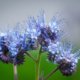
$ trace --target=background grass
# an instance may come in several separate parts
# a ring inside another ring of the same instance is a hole
[[[26,56],[24,64],[23,64],[19,66],[18,67],[18,72],[19,80],[35,80],[35,65],[33,61],[32,62],[32,58],[31,60],[28,56]],[[13,74],[13,65],[11,64],[5,64],[1,62],[0,63],[0,80],[14,80],[13,77],[14,79]],[[43,73],[45,77],[52,69],[56,67],[57,66],[51,63],[52,62],[47,61],[47,57],[46,53],[43,53],[41,59],[40,72],[42,75]],[[80,80],[80,66],[78,63],[78,67],[77,70],[72,76],[68,77],[63,76],[60,72],[61,71],[57,71],[53,76],[50,76],[52,77],[48,79],[51,80]],[[39,51],[31,51],[32,54],[35,58],[37,56],[37,52]]]

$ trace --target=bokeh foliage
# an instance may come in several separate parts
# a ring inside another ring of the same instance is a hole
[[[24,64],[23,64],[19,66],[18,67],[18,74],[19,80],[35,80],[35,63],[31,60],[33,59],[31,59],[27,56],[26,56]],[[12,64],[8,64],[2,63],[0,60],[0,80],[14,80],[13,73],[13,65]],[[56,63],[55,65],[47,60],[47,56],[46,53],[42,53],[41,61],[40,64],[41,62],[40,69],[40,73],[45,76],[53,69],[56,67]],[[60,72],[61,71],[57,71],[53,76],[50,76],[52,77],[48,79],[51,80],[80,80],[80,66],[78,63],[78,67],[77,70],[72,76],[68,77],[63,76]],[[37,56],[38,50],[36,51],[30,51],[30,52],[36,59]]]

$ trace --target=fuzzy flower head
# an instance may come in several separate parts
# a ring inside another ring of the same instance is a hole
[[[59,52],[58,54],[55,54],[54,62],[60,65],[59,70],[60,68],[61,73],[66,76],[69,76],[73,74],[73,72],[75,72],[78,61],[78,60],[80,57],[80,50],[74,53],[72,51],[72,46],[68,44],[64,44],[66,45],[61,45],[61,49],[60,47]],[[50,60],[52,57],[53,53],[50,53],[49,56]],[[55,50],[51,51],[51,52],[55,52],[53,51]],[[67,45],[68,45],[68,46],[67,47]]]
[[[60,21],[55,18],[57,17],[54,16],[49,23],[49,25],[51,29],[51,31],[57,34],[59,34],[60,30]]]
[[[37,23],[35,19],[33,18],[35,17],[29,17],[27,24],[27,26],[26,33],[29,38],[33,39],[37,39],[37,38],[40,34],[40,29],[37,25]]]
[[[48,59],[53,62],[56,56],[56,55],[60,53],[61,46],[60,45],[61,43],[57,41],[54,43],[51,42],[48,47],[48,50],[49,54],[48,55]]]
[[[35,43],[37,41],[39,46],[40,45],[41,45],[43,50],[47,50],[48,47],[50,42],[55,43],[53,42],[59,41],[60,37],[61,39],[61,34],[62,32],[60,28],[61,21],[58,21],[55,16],[48,24],[46,23],[44,11],[42,11],[38,17],[36,18],[38,19],[34,19],[34,17],[30,17],[28,20],[26,28],[26,34],[30,39],[35,40]]]
[[[22,47],[22,38],[18,33],[14,32],[13,33],[9,35],[9,43],[8,47],[11,54],[11,56],[16,56],[18,53],[19,49],[23,48]]]
[[[22,64],[24,61],[24,56],[26,51],[28,47],[27,48],[26,35],[24,34],[22,34],[14,30],[12,31],[10,31],[8,35],[9,44],[8,45],[9,52],[11,60],[11,63],[16,64]]]
[[[15,64],[22,64],[24,61],[24,56],[26,52],[26,51],[34,49],[37,47],[36,44],[35,40],[30,38],[24,33],[23,34],[21,33],[17,30],[19,28],[15,29],[14,29],[7,32],[6,33],[5,35],[1,34],[0,41],[0,52],[1,50],[0,55],[1,60],[7,62],[5,61]],[[7,54],[7,56],[5,55],[3,54]]]
[[[16,61],[18,57],[18,55],[21,55],[21,57],[23,57],[25,52],[25,46],[27,45],[25,44],[25,36],[21,35],[20,34],[14,31],[8,32],[8,33],[6,32],[6,33],[2,33],[0,34],[0,60],[2,60],[3,62],[5,62],[5,63],[14,63],[15,64],[16,63],[17,64],[17,62],[18,62],[18,64],[22,63],[21,61],[23,61],[24,58],[19,58],[18,61]],[[15,63],[14,63],[14,59],[15,59]],[[23,56],[22,55],[23,55]]]
[[[8,46],[8,38],[6,33],[0,33],[0,60],[1,60],[6,63],[8,63],[10,59],[9,54],[9,50],[7,44]]]

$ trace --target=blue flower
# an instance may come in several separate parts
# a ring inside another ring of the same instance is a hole
[[[60,68],[61,73],[66,76],[69,76],[73,74],[73,71],[74,73],[76,68],[79,58],[80,60],[80,50],[74,53],[72,51],[72,45],[71,45],[67,43],[63,44],[61,43],[59,47],[58,45],[56,49],[56,46],[49,46],[49,52],[50,52],[48,57],[50,61],[51,61],[58,64],[59,66],[60,64],[59,70]]]
[[[48,51],[53,54],[59,53],[60,51],[60,46],[61,48],[60,43],[61,42],[56,42],[54,43],[50,43],[48,47]]]
[[[37,39],[37,38],[40,34],[40,29],[37,24],[36,20],[32,17],[31,16],[28,20],[27,24],[29,24],[27,26],[26,33],[29,38],[33,39]]]
[[[0,60],[6,63],[20,64],[23,63],[24,60],[23,59],[24,59],[25,47],[26,46],[25,40],[26,41],[26,38],[25,35],[21,35],[20,33],[13,30],[13,32],[12,31],[10,31],[8,33],[2,33],[0,34]],[[19,56],[19,55],[21,55]],[[14,60],[16,60],[14,61]],[[21,57],[20,56],[21,56]]]
[[[50,42],[54,42],[53,43],[61,39],[61,35],[62,31],[60,29],[60,25],[59,27],[60,22],[55,18],[52,19],[49,23],[50,24],[46,24],[45,15],[43,10],[38,17],[36,18],[38,19],[34,19],[34,17],[30,17],[28,20],[26,28],[26,33],[27,37],[33,40],[34,39],[36,43],[37,39],[39,44],[37,45],[41,45],[43,50],[47,50],[48,46]]]
[[[20,33],[13,31],[15,32],[10,32],[8,36],[9,44],[8,45],[9,51],[11,56],[16,56],[18,53],[20,49],[24,49],[25,47],[24,46],[26,45],[25,40],[26,40],[25,36],[20,34]],[[25,44],[24,45],[24,43],[25,43]]]
[[[49,44],[47,52],[48,51],[49,52],[48,57],[49,60],[53,62],[54,62],[56,55],[58,55],[60,53],[61,47],[61,42],[55,41],[57,42],[52,43],[51,41]]]
[[[61,29],[61,24],[63,24],[62,20],[56,20],[58,19],[54,16],[49,23],[49,26],[52,32],[56,34],[57,38],[55,39],[59,40],[57,39],[61,39],[61,37],[63,34],[62,30]]]
[[[9,52],[8,45],[7,47],[8,41],[7,34],[5,33],[0,33],[0,60],[1,60],[6,63],[8,63],[10,59],[8,52]]]

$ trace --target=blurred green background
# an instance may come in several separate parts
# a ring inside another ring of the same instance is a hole
[[[65,7],[71,10],[77,10],[80,11],[80,0],[61,0],[63,1],[59,0],[34,0],[36,1],[30,0],[0,0],[0,31],[1,31],[5,32],[7,28],[8,29],[14,27],[14,25],[18,22],[22,22],[29,16],[36,16],[41,9],[43,9],[45,11],[46,17],[46,21],[49,21],[50,17],[51,19],[53,15],[54,16],[56,12],[58,12],[62,10],[63,12],[65,9]],[[35,80],[35,65],[33,61],[27,56],[26,57],[25,61],[23,65],[18,66],[18,72],[19,80]],[[14,80],[13,73],[13,65],[11,64],[7,64],[0,62],[0,80]],[[76,71],[72,76],[68,77],[63,76],[60,72],[61,71],[57,71],[54,75],[49,78],[49,80],[80,80],[80,66],[79,63]],[[52,63],[48,61],[47,62],[47,57],[46,53],[43,53],[41,58],[40,73],[41,71],[44,75],[45,76],[53,69],[57,66]],[[35,58],[37,55],[37,51],[31,51],[32,54]],[[72,29],[73,25],[70,30],[70,26],[69,28],[70,32],[73,31],[74,28],[73,27]],[[80,28],[80,25],[79,26],[78,28],[75,27],[77,26],[74,27],[77,29],[79,30],[79,33],[80,31],[79,27]],[[79,36],[78,37],[80,43],[79,35],[80,36],[80,34],[78,34]],[[72,6],[76,6],[76,8],[74,7]],[[77,38],[73,38],[76,39],[77,41]],[[73,26],[75,24],[74,22]],[[8,25],[9,23],[10,27]],[[4,27],[7,26],[9,27]],[[74,11],[76,12],[78,11]],[[64,15],[63,13],[62,15]],[[71,7],[73,8],[70,8]],[[74,37],[74,34],[73,35]]]
[[[32,58],[31,60],[28,56],[26,56],[24,64],[23,64],[19,66],[18,67],[18,74],[19,80],[35,80],[35,65],[33,61],[32,62]],[[0,62],[0,80],[14,80],[13,73],[13,65],[11,64],[7,64]],[[41,57],[41,61],[40,70],[41,73],[44,74],[45,77],[50,71],[56,67],[57,66],[53,64],[47,60],[47,56],[46,53],[43,53]],[[68,77],[63,76],[60,72],[61,71],[57,71],[53,76],[50,76],[52,77],[48,79],[51,80],[80,80],[80,66],[78,63],[78,67],[77,70],[72,76]],[[32,54],[36,59],[38,51],[33,51],[29,52],[32,53]]]

